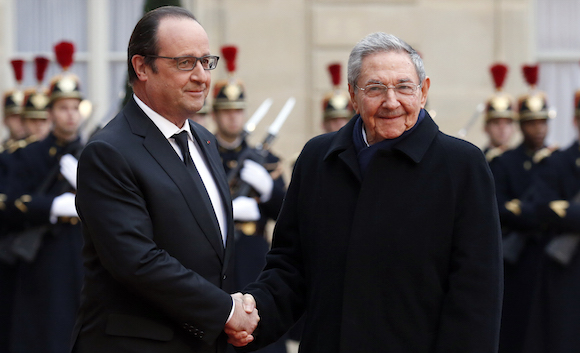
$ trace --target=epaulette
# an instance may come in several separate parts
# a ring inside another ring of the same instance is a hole
[[[18,140],[14,141],[8,148],[7,147],[8,153],[13,153],[19,149],[22,148],[26,147],[28,144],[28,143],[25,138],[20,140]]]
[[[543,160],[551,155],[554,151],[558,150],[559,146],[555,144],[550,146],[542,148],[535,153],[532,159],[535,164],[539,163]]]
[[[497,157],[501,156],[505,151],[505,149],[501,147],[496,147],[490,149],[486,152],[485,157],[488,163],[489,163],[494,159]]]
[[[505,203],[505,205],[506,209],[515,215],[518,216],[521,214],[521,201],[518,199],[514,199]]]

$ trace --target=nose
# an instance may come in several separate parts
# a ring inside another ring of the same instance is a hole
[[[393,109],[397,108],[400,104],[400,103],[393,89],[389,88],[386,93],[385,95],[385,99],[383,102],[383,106],[388,109]]]
[[[204,70],[201,61],[198,60],[195,65],[193,69],[194,70],[191,70],[190,80],[196,82],[203,82],[205,83],[210,74],[208,70]]]

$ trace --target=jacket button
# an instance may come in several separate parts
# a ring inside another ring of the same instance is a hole
[[[227,279],[227,275],[223,275],[222,280],[226,280]]]

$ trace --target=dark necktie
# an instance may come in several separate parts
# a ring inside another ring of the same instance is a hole
[[[199,175],[194,165],[189,151],[188,142],[188,138],[187,131],[183,131],[179,133],[172,136],[180,149],[183,157],[183,161],[190,172],[191,172],[193,167],[194,173]]]
[[[194,164],[189,151],[188,142],[188,138],[187,131],[183,131],[179,133],[172,136],[180,149],[182,153],[184,163],[189,173],[196,182],[200,185],[204,185],[204,184],[198,171]],[[213,220],[219,230],[219,224],[213,207],[209,195],[204,186],[200,192],[205,195],[205,202],[208,209],[212,210],[212,214],[214,215]],[[218,231],[220,242],[223,245],[222,235]]]

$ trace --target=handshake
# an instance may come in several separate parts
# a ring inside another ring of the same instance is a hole
[[[248,294],[236,293],[231,295],[234,301],[235,308],[232,316],[225,326],[224,330],[228,337],[228,342],[234,346],[239,347],[245,346],[254,340],[253,334],[260,320],[255,300],[252,295]]]

